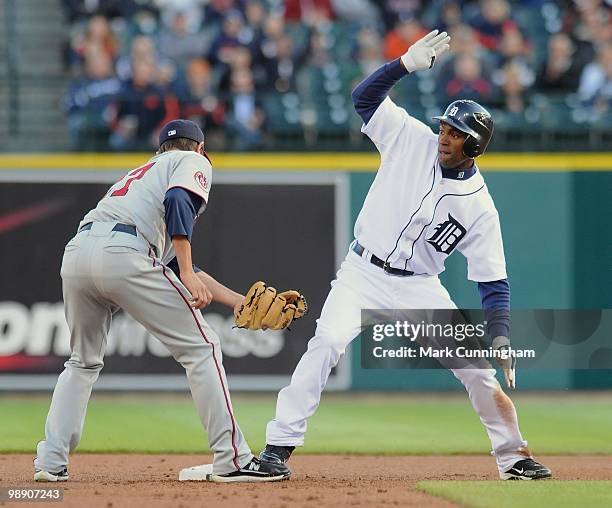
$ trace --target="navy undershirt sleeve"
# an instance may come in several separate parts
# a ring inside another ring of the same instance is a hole
[[[177,235],[186,236],[190,242],[198,210],[202,206],[203,198],[191,192],[181,188],[176,187],[168,190],[165,195],[164,202],[165,213],[164,217],[168,233],[171,238]],[[170,268],[180,277],[180,272],[177,259],[173,258],[167,265]],[[195,272],[203,271],[199,267],[193,265]]]
[[[165,195],[164,202],[165,213],[164,217],[168,233],[171,238],[176,235],[186,236],[190,242],[197,214],[197,212],[202,204],[203,198],[182,188],[176,187],[168,190]]]
[[[385,64],[375,71],[356,86],[352,93],[352,99],[356,111],[361,117],[366,125],[376,110],[387,96],[392,86],[409,73],[399,59],[390,62]]]
[[[179,267],[177,258],[175,257],[169,262],[165,265],[169,268],[180,278],[180,269]],[[193,268],[195,273],[203,271],[203,270],[198,267],[197,265],[193,264]]]
[[[478,283],[478,289],[481,297],[482,307],[484,311],[489,335],[492,338],[500,336],[508,337],[510,325],[510,288],[507,278],[495,281]]]

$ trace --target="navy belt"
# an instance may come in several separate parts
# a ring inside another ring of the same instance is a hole
[[[391,267],[390,264],[385,262],[379,258],[372,254],[371,253],[370,263],[382,269],[387,273],[398,276],[411,276],[415,273],[412,271],[405,270]],[[352,246],[352,250],[361,257],[365,249],[365,248],[356,241]]]
[[[137,231],[135,226],[119,223],[118,223],[113,227],[112,231],[123,232],[137,237]],[[90,230],[92,227],[93,223],[87,223],[79,229],[79,232]]]

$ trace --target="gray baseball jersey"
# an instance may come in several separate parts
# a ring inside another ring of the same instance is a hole
[[[203,212],[207,204],[212,181],[212,166],[207,158],[193,151],[172,150],[155,156],[144,165],[127,173],[125,177],[111,187],[104,198],[84,218],[78,227],[94,221],[106,222],[113,221],[134,225],[142,236],[154,247],[162,262],[166,263],[176,256],[164,222],[164,198],[166,191],[177,186],[204,198],[198,214]]]

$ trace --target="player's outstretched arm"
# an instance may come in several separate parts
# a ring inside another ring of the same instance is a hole
[[[229,307],[234,311],[236,307],[241,305],[245,296],[238,293],[225,286],[219,282],[210,275],[203,271],[196,272],[196,274],[202,281],[210,291],[212,294],[213,301]]]
[[[385,64],[363,80],[352,92],[352,98],[355,109],[366,125],[374,113],[387,96],[392,87],[407,74],[416,70],[431,68],[436,58],[449,49],[450,36],[446,32],[438,33],[438,30],[434,30],[411,46],[407,52],[399,59]]]

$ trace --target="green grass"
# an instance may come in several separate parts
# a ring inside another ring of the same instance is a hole
[[[491,449],[486,434],[465,396],[387,396],[371,394],[366,397],[326,395],[318,411],[310,421],[304,453],[409,454],[485,454]],[[172,396],[110,396],[94,395],[89,406],[80,452],[201,453],[207,451],[206,439],[189,395]],[[522,431],[535,454],[612,454],[612,441],[609,437],[612,426],[612,407],[609,396],[516,396]],[[51,397],[0,397],[0,453],[34,451],[36,442],[44,437],[44,423]],[[233,397],[238,421],[252,448],[258,451],[264,444],[265,424],[274,415],[275,394]]]
[[[417,489],[433,495],[438,496],[471,508],[489,508],[493,506],[497,508],[538,507],[573,508],[582,506],[592,508],[612,506],[612,481],[562,481],[546,480],[535,482],[500,482],[478,481],[423,481],[417,483]]]

